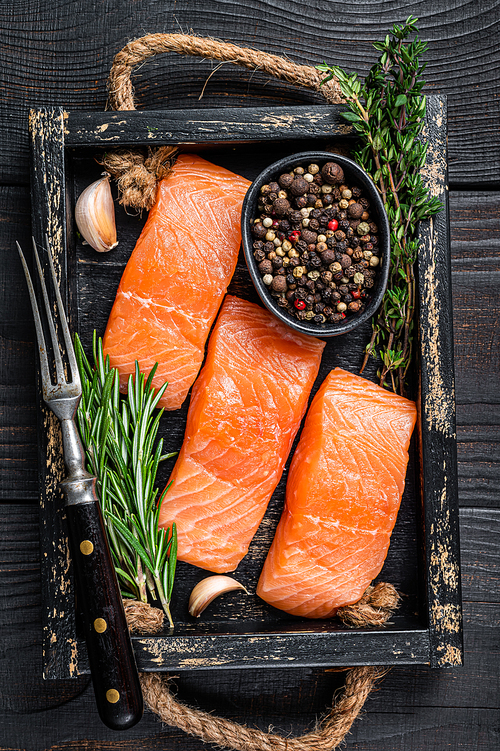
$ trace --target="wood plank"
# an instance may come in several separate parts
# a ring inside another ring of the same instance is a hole
[[[498,504],[498,450],[500,415],[499,400],[500,349],[496,321],[500,312],[500,304],[496,294],[497,276],[490,282],[488,274],[499,274],[500,236],[500,193],[469,192],[450,193],[452,268],[459,475],[459,496],[462,504],[481,506]],[[37,454],[33,339],[34,333],[29,302],[21,267],[12,258],[16,239],[27,249],[31,238],[29,193],[26,188],[0,186],[0,220],[3,230],[0,246],[0,280],[5,291],[0,302],[0,347],[3,364],[0,404],[0,499],[34,499],[38,498]],[[489,269],[486,277],[480,269]]]
[[[500,312],[498,289],[500,282],[500,193],[493,193],[465,191],[452,193],[451,250],[454,316],[455,370],[457,390],[457,445],[459,476],[459,492],[461,504],[472,506],[498,506],[500,494],[500,347],[498,323]]]
[[[102,145],[107,149],[117,142],[121,145],[146,144],[150,146],[170,144],[231,143],[240,141],[283,140],[310,140],[312,131],[315,137],[333,138],[349,135],[355,137],[354,129],[340,116],[341,106],[298,106],[292,110],[286,107],[231,108],[227,107],[198,110],[191,116],[191,110],[178,110],[91,113],[68,112],[65,117],[65,143],[68,148]]]
[[[343,65],[345,69],[366,73],[376,56],[370,43],[383,37],[395,21],[403,21],[406,14],[398,0],[366,2],[328,9],[323,5],[306,7],[298,0],[263,5],[257,0],[246,2],[244,18],[236,4],[213,5],[203,15],[191,4],[176,5],[175,14],[166,17],[164,5],[154,0],[136,7],[131,15],[128,0],[115,0],[103,16],[95,15],[84,2],[52,4],[50,11],[19,0],[1,5],[0,27],[4,64],[0,71],[0,84],[3,90],[0,147],[3,181],[27,183],[28,175],[27,109],[31,106],[62,106],[69,110],[105,110],[106,101],[106,81],[113,56],[131,39],[148,32],[193,29],[196,35],[227,39],[237,44],[289,57],[296,62],[314,65],[326,60]],[[450,145],[450,179],[452,184],[498,184],[500,157],[497,137],[500,115],[494,99],[498,92],[498,56],[494,42],[499,23],[497,3],[445,2],[437,8],[433,0],[421,0],[417,10],[422,38],[428,42],[427,91],[449,95]],[[321,96],[227,64],[214,73],[215,64],[195,58],[185,58],[174,54],[161,56],[141,68],[134,77],[138,105],[145,109],[198,107],[201,94],[203,106],[256,106],[322,103]]]
[[[2,231],[0,238],[0,285],[2,292],[0,299],[0,360],[2,364],[0,388],[0,497],[9,499],[36,498],[38,493],[37,462],[37,441],[35,395],[34,325],[21,264],[18,259],[15,243],[17,239],[24,249],[29,249],[31,244],[30,215],[31,208],[28,188],[0,186],[0,224]]]
[[[431,196],[440,200],[445,209],[420,227],[416,266],[417,286],[417,303],[420,340],[418,355],[419,385],[419,420],[417,427],[421,458],[421,485],[424,537],[425,575],[432,667],[461,664],[463,651],[459,542],[458,494],[455,406],[454,355],[452,332],[453,310],[451,292],[451,270],[449,240],[449,198],[447,178],[447,149],[446,145],[447,117],[446,104],[442,97],[429,98],[423,136],[428,144],[427,161],[422,170],[424,184]]]
[[[462,561],[464,574],[465,667],[455,670],[433,670],[423,667],[394,668],[368,700],[363,721],[358,720],[348,738],[346,749],[377,751],[419,751],[423,748],[440,751],[448,746],[496,751],[494,731],[500,678],[498,666],[500,611],[500,568],[498,552],[500,512],[461,510]],[[120,736],[104,727],[97,716],[92,691],[87,678],[53,682],[41,679],[41,631],[38,509],[35,505],[5,504],[0,517],[0,707],[0,750],[23,748],[28,751],[82,749],[102,749],[148,751],[167,747],[173,751],[202,751],[206,746],[174,729],[163,727],[149,711],[137,727]],[[314,718],[326,709],[334,691],[342,685],[342,675],[323,669],[279,669],[182,672],[174,681],[180,701],[264,729],[273,723],[277,732],[299,734],[314,725]],[[20,722],[20,715],[37,711],[36,722]],[[483,560],[490,560],[490,570],[485,574]],[[491,548],[491,537],[497,541],[496,550]],[[20,649],[20,634],[25,648]]]

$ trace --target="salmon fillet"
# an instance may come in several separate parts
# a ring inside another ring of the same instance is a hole
[[[104,339],[104,352],[110,356],[110,365],[119,369],[121,389],[125,391],[129,375],[135,373],[135,360],[139,361],[141,371],[149,373],[155,362],[159,364],[152,384],[157,388],[167,381],[169,385],[158,406],[173,411],[182,405],[203,361],[205,342],[235,268],[241,240],[240,219],[243,198],[251,182],[193,154],[180,154],[171,173],[160,182],[156,201],[123,274],[107,326]]]
[[[402,497],[408,459],[408,449],[416,418],[415,403],[338,368],[330,373],[313,399],[291,466],[287,483],[285,507],[258,583],[257,594],[268,603],[291,614],[312,618],[326,618],[334,615],[339,607],[357,602],[383,566]]]
[[[172,484],[167,492],[160,511],[160,526],[178,525],[178,559],[218,573],[233,571],[245,555],[251,540],[261,521],[273,492],[280,478],[294,439],[306,409],[309,395],[318,371],[325,342],[297,333],[274,317],[269,311],[237,297],[227,296],[209,341],[206,362],[193,388],[184,441],[170,480]]]

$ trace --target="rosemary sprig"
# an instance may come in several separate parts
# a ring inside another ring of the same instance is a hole
[[[176,565],[177,543],[175,524],[167,531],[158,527],[159,512],[165,491],[156,503],[157,491],[154,486],[159,463],[175,454],[162,455],[163,439],[155,443],[159,423],[163,410],[154,411],[167,386],[163,385],[156,393],[152,383],[156,365],[146,381],[136,361],[135,378],[129,376],[127,396],[120,397],[118,370],[110,368],[109,357],[104,357],[101,339],[94,332],[93,347],[94,367],[89,363],[79,337],[75,335],[75,351],[82,384],[82,396],[77,414],[78,427],[86,451],[88,470],[97,477],[97,487],[113,559],[123,596],[147,602],[149,592],[154,600],[159,599],[172,627],[170,608]]]
[[[428,46],[417,37],[408,42],[408,37],[416,31],[417,18],[410,16],[403,26],[394,25],[392,31],[384,40],[373,45],[381,54],[362,84],[356,73],[348,74],[337,66],[324,64],[316,67],[327,74],[322,83],[336,77],[349,108],[343,115],[359,134],[361,145],[353,157],[371,176],[381,195],[389,219],[391,251],[391,266],[387,290],[379,310],[372,320],[372,338],[366,349],[362,372],[370,355],[376,356],[379,351],[382,363],[379,371],[380,383],[404,394],[406,374],[411,363],[414,326],[415,294],[414,264],[418,247],[418,222],[437,214],[444,206],[423,185],[420,171],[425,163],[427,146],[419,137],[422,132],[426,109],[426,98],[421,93],[424,83],[421,77],[426,65],[419,61]]]

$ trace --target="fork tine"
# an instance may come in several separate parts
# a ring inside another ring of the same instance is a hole
[[[30,273],[22,250],[18,242],[16,242],[17,247],[25,275],[33,313],[38,345],[40,360],[42,383],[44,390],[48,389],[51,384],[50,373],[47,358],[45,340],[41,320],[37,304],[36,297]]]
[[[46,246],[48,254],[50,271],[55,292],[61,326],[65,343],[66,352],[71,372],[71,382],[80,385],[80,380],[75,353],[60,291],[57,281],[51,249],[48,236],[46,234]]]
[[[64,368],[59,348],[58,338],[56,332],[52,313],[45,283],[45,280],[40,261],[36,245],[34,238],[32,237],[34,254],[40,280],[47,318],[52,343],[56,372],[57,382],[61,384],[65,382],[66,378],[65,377]]]

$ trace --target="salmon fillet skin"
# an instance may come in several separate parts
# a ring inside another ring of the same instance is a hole
[[[313,337],[297,333],[259,306],[233,296],[227,296],[209,341],[206,362],[193,388],[188,414],[184,441],[170,479],[171,484],[162,503],[159,525],[163,527],[177,525],[179,559],[216,573],[232,572],[248,551],[249,545],[263,517],[272,494],[279,481],[294,439],[306,410],[310,392],[317,375],[325,343]]]
[[[285,507],[258,583],[257,594],[268,603],[291,614],[311,618],[326,618],[334,616],[338,608],[358,601],[372,580],[379,574],[385,560],[404,489],[410,441],[416,419],[415,403],[384,389],[361,377],[337,368],[328,375],[312,401],[297,448],[291,463],[287,483]]]
[[[241,239],[241,212],[243,199],[250,184],[248,180],[193,154],[180,154],[167,178],[160,181],[156,201],[124,271],[106,329],[103,345],[111,365],[119,370],[121,390],[125,391],[129,375],[135,373],[135,359],[143,372],[149,373],[155,363],[159,363],[153,382],[156,389],[168,381],[169,385],[158,406],[174,411],[182,405],[198,373],[203,361],[206,340],[236,266]]]

